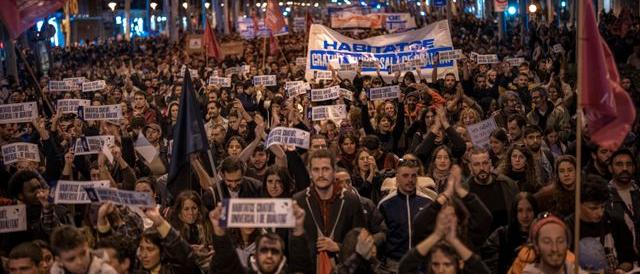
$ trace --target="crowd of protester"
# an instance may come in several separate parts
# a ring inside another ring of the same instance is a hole
[[[46,110],[45,101],[32,83],[3,80],[4,104],[38,101],[42,116],[31,123],[0,124],[0,146],[19,141],[38,144],[41,162],[23,161],[0,167],[0,205],[26,204],[28,230],[0,235],[0,253],[7,273],[479,273],[572,273],[577,265],[573,251],[576,174],[582,172],[580,215],[580,271],[603,273],[626,273],[638,265],[640,246],[640,189],[638,185],[638,122],[620,149],[613,151],[592,144],[585,129],[581,148],[576,146],[575,30],[571,26],[531,22],[525,34],[517,24],[509,22],[507,35],[500,41],[495,22],[463,14],[450,19],[453,44],[467,55],[497,53],[500,59],[523,56],[527,61],[515,67],[504,61],[493,65],[477,64],[470,57],[458,61],[458,77],[451,73],[437,80],[437,65],[432,77],[423,77],[415,70],[401,74],[368,76],[357,72],[353,79],[344,79],[335,71],[332,80],[310,83],[314,89],[336,85],[353,92],[352,102],[342,97],[332,102],[347,104],[348,118],[341,120],[310,121],[306,110],[317,104],[304,95],[286,97],[284,82],[304,79],[304,67],[295,65],[294,58],[306,56],[305,33],[292,33],[278,39],[282,51],[272,56],[264,54],[263,39],[244,41],[244,55],[227,57],[221,62],[185,52],[184,43],[172,44],[164,36],[52,49],[52,69],[38,80],[47,102],[76,98],[89,99],[92,105],[121,104],[124,118],[119,121],[83,121],[75,115]],[[189,161],[195,188],[177,193],[166,190],[174,132],[184,80],[180,74],[183,65],[198,71],[193,80],[216,172],[210,171],[208,159],[193,154]],[[296,228],[227,228],[222,225],[222,198],[292,198]],[[142,210],[110,203],[81,205],[54,204],[50,198],[58,180],[109,180],[113,188],[151,193],[158,206]],[[622,86],[639,106],[640,94],[637,83],[640,66],[640,26],[638,17],[625,13],[624,17],[605,13],[600,28],[615,54],[622,73]],[[294,127],[311,132],[309,150],[279,145],[265,147],[265,137],[274,127]],[[107,81],[107,89],[94,92],[50,92],[47,82],[70,77]],[[109,147],[113,162],[103,154],[73,155],[77,137],[112,134],[116,141]],[[499,127],[491,133],[488,149],[474,146],[466,127],[492,117]],[[399,84],[402,94],[395,100],[369,101],[367,89]],[[224,76],[227,69],[247,64],[251,69],[233,75],[231,88],[207,85],[206,79],[215,74]],[[150,162],[133,148],[142,134],[158,152]],[[277,75],[277,86],[254,86],[251,80],[255,75]],[[347,34],[357,39],[382,34],[376,30]],[[222,42],[242,39],[236,34],[221,38]],[[582,150],[582,163],[575,158],[576,150]],[[563,51],[553,51],[555,44],[562,44]]]

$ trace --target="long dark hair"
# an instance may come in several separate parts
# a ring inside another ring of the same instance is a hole
[[[498,169],[500,174],[504,174],[508,176],[514,172],[511,160],[511,156],[516,150],[522,153],[526,158],[524,171],[525,173],[525,182],[518,182],[519,190],[535,193],[541,186],[541,184],[537,178],[537,169],[533,157],[532,153],[525,147],[521,144],[517,143],[512,145],[507,152],[503,161]]]
[[[272,165],[267,168],[264,175],[262,183],[262,196],[268,198],[288,198],[292,196],[293,188],[293,180],[290,175],[288,169],[283,168],[276,165]],[[280,178],[283,190],[282,194],[277,197],[270,197],[267,188],[267,178],[271,175],[275,175]]]
[[[459,264],[462,259],[460,255],[455,251],[455,249],[446,243],[441,241],[432,247],[429,251],[427,255],[428,260],[427,267],[428,265],[427,274],[433,274],[432,263],[432,258],[434,253],[439,251],[452,261],[452,263],[457,273],[461,273],[462,269]]]
[[[531,193],[527,192],[519,192],[515,197],[514,201],[511,206],[511,215],[508,222],[507,237],[513,244],[513,241],[519,239],[522,232],[519,221],[517,216],[518,212],[518,205],[520,201],[524,200],[528,201],[531,206],[533,211],[533,215],[536,216],[539,212],[539,207],[537,201]],[[524,242],[515,244],[518,245],[524,243]]]
[[[212,242],[209,224],[210,224],[207,220],[207,212],[198,193],[191,191],[183,191],[177,196],[173,206],[171,209],[168,220],[172,227],[179,231],[183,238],[190,242],[189,239],[197,239],[198,244],[203,244]],[[192,235],[192,226],[183,222],[179,217],[184,205],[187,200],[191,200],[197,206],[199,213],[194,225],[198,227],[198,235]]]

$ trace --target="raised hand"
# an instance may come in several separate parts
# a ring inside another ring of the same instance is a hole
[[[220,222],[221,217],[222,219],[222,209],[223,211],[222,203],[218,203],[215,209],[209,212],[209,221],[211,222],[214,232],[216,236],[224,236],[225,234],[225,229],[221,227]]]

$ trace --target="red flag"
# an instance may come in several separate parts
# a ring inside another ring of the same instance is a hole
[[[0,0],[0,18],[4,23],[8,30],[11,39],[15,39],[23,32],[35,24],[37,18],[46,17],[51,13],[61,8],[66,0],[34,0],[30,1],[12,0]]]
[[[269,0],[267,6],[265,18],[265,26],[271,30],[271,33],[275,34],[282,29],[285,25],[285,20],[280,9],[277,0]]]
[[[270,37],[269,41],[270,45],[269,44],[270,50],[270,55],[275,56],[278,54],[279,48],[278,39],[272,34]]]
[[[591,141],[598,145],[615,151],[622,143],[624,139],[629,132],[635,119],[635,108],[628,94],[619,84],[620,80],[613,55],[599,33],[592,1],[581,1],[582,16],[579,27],[578,52],[579,71],[578,76],[579,85],[582,95],[581,104],[584,110]]]
[[[313,19],[311,15],[308,11],[307,9],[306,16],[306,29],[307,33],[309,32],[310,28],[313,23]]]
[[[215,57],[217,61],[221,61],[223,58],[222,54],[220,51],[220,47],[216,38],[215,34],[212,29],[210,24],[209,23],[208,18],[206,21],[205,34],[204,32],[203,42],[205,49],[205,55],[208,57]]]

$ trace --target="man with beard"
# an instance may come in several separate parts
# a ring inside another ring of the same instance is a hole
[[[262,182],[264,178],[264,176],[267,166],[267,162],[269,159],[268,154],[263,144],[260,144],[255,148],[248,164],[247,176],[255,179]]]
[[[593,149],[591,153],[591,160],[584,169],[584,172],[587,176],[591,175],[599,177],[603,180],[608,181],[612,179],[611,173],[608,168],[608,162],[613,152],[606,148],[597,146]]]
[[[309,254],[310,254],[306,235],[308,234],[305,230],[305,218],[308,214],[298,204],[293,203],[293,214],[295,218],[295,226],[292,230],[289,239],[289,261],[285,256],[285,243],[281,237],[275,233],[270,233],[259,235],[255,240],[255,254],[250,256],[248,268],[244,268],[237,253],[231,238],[225,229],[221,226],[220,222],[223,217],[223,212],[221,204],[209,213],[209,219],[212,225],[214,234],[213,241],[217,251],[210,266],[210,273],[234,274],[239,273],[252,273],[275,274],[298,273],[314,273],[310,260]]]
[[[536,273],[553,274],[574,273],[576,265],[566,260],[567,255],[571,239],[567,225],[560,219],[552,215],[545,216],[537,220],[532,225],[530,235],[530,240],[533,244],[533,247],[538,258],[535,262],[527,264],[524,268],[522,273]],[[581,274],[586,272],[579,270]]]
[[[493,167],[489,153],[485,148],[475,148],[471,151],[470,168],[472,177],[467,180],[470,192],[476,194],[478,197],[486,206],[493,215],[493,219],[491,227],[491,232],[502,225],[507,225],[514,198],[519,191],[517,184],[512,180],[504,175],[492,174]]]
[[[609,166],[609,170],[613,175],[613,180],[610,181],[609,188],[613,202],[607,204],[607,211],[615,218],[624,220],[627,226],[632,233],[636,252],[640,249],[640,189],[634,178],[636,167],[635,157],[631,151],[627,149],[621,149],[613,153]]]
[[[325,266],[337,259],[341,250],[340,245],[349,231],[356,227],[363,227],[365,223],[362,207],[360,201],[356,195],[342,188],[335,182],[336,160],[332,153],[324,148],[311,153],[308,158],[308,169],[311,180],[311,185],[305,189],[295,194],[292,198],[305,210],[304,230],[307,234],[312,259],[314,267],[318,263]]]
[[[473,98],[477,102],[479,102],[485,98],[489,97],[497,100],[499,97],[498,88],[497,86],[489,87],[487,80],[487,76],[484,74],[479,74],[474,77],[473,87],[471,92],[466,92],[470,89],[467,86],[465,89],[465,93],[469,96]]]
[[[512,91],[506,91],[503,96],[498,99],[498,104],[499,102],[500,109],[492,114],[495,120],[498,127],[507,128],[507,124],[509,117],[515,114],[518,114],[519,112],[518,108],[521,103],[520,99],[516,93]]]
[[[529,112],[531,109],[531,96],[528,89],[529,87],[529,79],[528,75],[524,73],[520,73],[515,80],[516,90],[516,92],[521,100],[526,112]]]
[[[553,172],[553,168],[555,164],[555,159],[552,152],[548,149],[542,147],[542,140],[543,136],[540,128],[532,125],[527,125],[524,130],[524,142],[526,146],[532,154],[536,165],[537,177],[541,182],[547,182],[551,179]]]
[[[563,138],[567,138],[569,135],[571,130],[570,125],[570,116],[568,111],[561,105],[555,106],[549,99],[548,101],[547,90],[543,87],[536,87],[531,92],[531,99],[535,107],[527,114],[527,118],[530,124],[536,125],[542,129],[553,128],[558,129]]]
[[[519,114],[515,114],[510,116],[509,115],[507,122],[507,130],[509,138],[511,143],[515,143],[522,142],[524,137],[523,130],[527,123],[526,122],[526,118],[523,116]]]
[[[207,103],[207,110],[206,119],[207,123],[211,125],[211,126],[216,125],[222,125],[226,130],[228,125],[228,120],[221,116],[220,114],[221,106],[219,102],[215,101]]]

